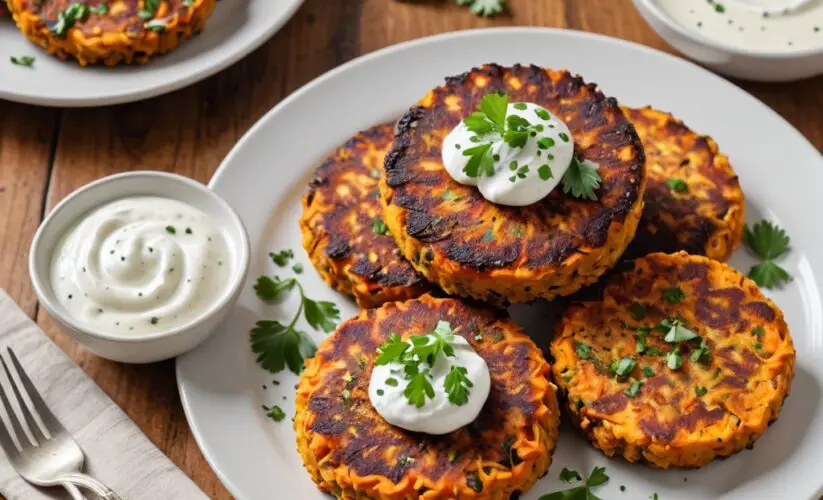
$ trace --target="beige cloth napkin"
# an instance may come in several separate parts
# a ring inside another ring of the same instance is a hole
[[[20,360],[21,364],[52,411],[86,453],[86,471],[113,489],[125,500],[201,499],[206,497],[196,485],[160,451],[100,388],[72,361],[24,314],[4,291],[0,288],[0,348],[5,356],[6,346],[12,347]],[[62,488],[37,489],[20,478],[4,455],[0,452],[0,493],[10,500],[29,500],[69,498]],[[89,499],[95,498],[93,494],[84,491]],[[0,378],[6,384],[5,373]]]

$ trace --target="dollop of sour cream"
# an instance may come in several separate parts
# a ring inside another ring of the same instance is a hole
[[[571,132],[565,123],[545,108],[531,103],[508,103],[506,116],[516,115],[528,121],[533,127],[523,147],[513,147],[503,140],[502,135],[493,133],[483,137],[478,143],[477,134],[471,132],[464,120],[448,134],[444,140],[442,150],[442,161],[449,175],[460,184],[476,186],[485,199],[497,204],[511,206],[527,206],[545,198],[560,182],[571,163],[574,153],[574,144]],[[488,142],[492,144],[494,175],[468,176],[464,170],[471,158],[465,152],[479,144]]]
[[[190,322],[209,309],[222,295],[229,280],[233,265],[225,237],[206,213],[182,202],[161,197],[130,197],[101,206],[88,214],[62,237],[54,251],[51,264],[51,283],[58,300],[76,320],[96,329],[125,336],[133,336],[169,330]]]
[[[404,394],[406,383],[403,379],[403,364],[393,363],[375,366],[371,375],[369,387],[369,398],[376,411],[390,424],[410,431],[436,435],[446,434],[470,423],[476,419],[488,397],[490,389],[490,373],[486,363],[463,337],[455,335],[452,344],[455,357],[438,356],[430,370],[430,379],[434,392],[434,397],[426,400],[422,407],[413,406]],[[465,367],[466,377],[472,384],[466,403],[458,406],[449,401],[448,396],[444,387],[446,378],[452,366]],[[421,368],[430,368],[424,362]]]

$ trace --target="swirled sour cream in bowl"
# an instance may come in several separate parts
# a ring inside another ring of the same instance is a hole
[[[249,242],[242,222],[228,205],[202,184],[174,174],[151,172],[133,172],[105,178],[80,189],[61,202],[45,220],[35,236],[30,255],[30,274],[39,299],[60,327],[91,351],[103,357],[123,362],[149,362],[173,357],[189,350],[204,340],[234,305],[246,276],[249,262]]]

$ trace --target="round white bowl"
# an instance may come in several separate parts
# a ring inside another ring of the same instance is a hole
[[[249,239],[244,225],[231,206],[207,187],[191,179],[170,173],[141,171],[114,175],[91,183],[72,193],[53,209],[43,222],[34,237],[29,256],[29,270],[34,289],[39,300],[63,332],[71,336],[92,353],[111,360],[129,363],[148,363],[175,357],[194,348],[206,339],[234,307],[248,272],[250,256]],[[57,299],[51,285],[50,272],[51,257],[62,236],[87,213],[104,204],[130,196],[158,196],[177,200],[188,204],[208,214],[222,230],[233,258],[232,275],[221,297],[204,313],[188,323],[170,330],[131,337],[116,335],[96,329],[73,318]]]
[[[647,23],[670,45],[691,59],[721,74],[747,80],[773,82],[797,80],[823,74],[823,47],[816,49],[787,52],[768,52],[747,50],[718,42],[685,27],[668,16],[659,6],[655,0],[633,0],[636,8]]]

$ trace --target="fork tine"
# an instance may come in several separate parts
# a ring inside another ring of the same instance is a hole
[[[25,422],[32,434],[39,443],[41,443],[48,439],[32,415],[30,410],[23,397],[18,386],[2,356],[0,356],[0,361],[7,376],[12,385],[12,389],[15,395],[23,415]],[[22,381],[25,373],[15,365],[15,370]],[[29,399],[33,399],[31,387],[25,386],[24,390],[28,393]]]
[[[24,440],[28,440],[33,445],[35,445],[23,430],[18,420],[17,414],[10,403],[5,390],[0,382],[0,398],[4,406],[10,423],[13,429],[13,432],[21,448],[25,448],[28,447],[24,444]],[[14,387],[13,379],[8,382]],[[8,429],[5,429],[10,433],[12,432]],[[15,451],[17,448],[15,445]]]
[[[10,432],[5,422],[0,421],[0,445],[6,454],[10,462],[13,457],[19,454],[19,449],[10,435]],[[10,422],[15,422],[16,420],[14,415],[10,411],[9,407],[2,384],[0,384],[0,398],[2,398]]]
[[[60,423],[44,401],[20,363],[14,351],[10,347],[6,347],[11,359],[11,360],[28,395],[35,409],[50,435],[53,437],[57,434],[65,431],[64,427]],[[1,361],[3,356],[0,356]]]

